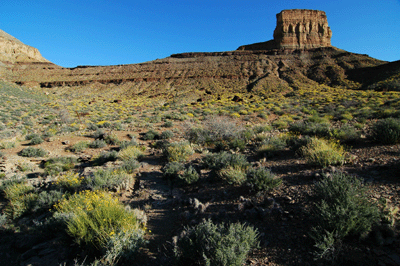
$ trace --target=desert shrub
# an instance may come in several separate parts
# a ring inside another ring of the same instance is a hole
[[[132,139],[130,141],[126,141],[126,140],[121,141],[119,145],[120,145],[120,150],[122,150],[128,147],[133,146],[138,146],[138,144],[134,138],[133,136]]]
[[[336,172],[330,176],[326,176],[314,186],[314,194],[316,198],[313,214],[315,221],[315,226],[311,235],[316,242],[316,246],[318,250],[316,255],[330,259],[335,256],[337,244],[349,235],[361,236],[369,232],[374,224],[378,222],[380,217],[378,206],[369,201],[366,193],[366,189],[362,184],[361,180],[355,177],[350,176],[340,172]]]
[[[1,141],[0,144],[0,149],[10,149],[16,147],[16,143],[13,141]]]
[[[25,136],[26,141],[27,140],[31,140],[35,138],[40,138],[40,136],[36,133],[32,133]]]
[[[185,141],[181,141],[183,142],[176,142],[168,144],[164,149],[164,154],[169,162],[184,162],[188,160],[189,156],[191,156],[194,152],[189,142]]]
[[[253,130],[255,134],[259,134],[265,132],[270,132],[272,130],[272,126],[268,125],[257,125],[253,127]]]
[[[135,159],[131,159],[124,160],[122,165],[120,165],[120,169],[125,172],[129,174],[133,174],[135,170],[139,168],[140,167],[140,163]]]
[[[35,137],[30,140],[29,146],[30,145],[36,145],[40,144],[44,142],[44,139],[42,137],[38,136]]]
[[[16,165],[17,169],[22,172],[31,171],[34,169],[34,165],[32,163],[28,162],[25,162],[21,161],[23,162],[18,162]]]
[[[32,210],[36,212],[41,210],[44,211],[49,210],[55,204],[60,200],[62,199],[63,194],[61,191],[51,190],[49,191],[43,191],[39,193]]]
[[[87,141],[80,141],[76,143],[69,147],[68,148],[71,152],[78,153],[82,152],[89,147],[89,142]]]
[[[163,131],[160,136],[161,139],[170,139],[174,137],[174,133],[172,131],[168,130],[164,131]]]
[[[241,154],[232,154],[228,152],[224,151],[223,152],[207,154],[203,159],[204,165],[208,168],[214,170],[220,170],[224,168],[231,167],[238,167],[243,169],[247,169],[249,165],[245,155]]]
[[[167,121],[161,126],[168,128],[174,127],[173,126],[173,122],[171,121]]]
[[[184,170],[183,171],[182,173],[178,175],[178,178],[183,182],[186,184],[191,184],[197,182],[199,179],[199,175],[195,168],[194,167],[190,165],[189,167]],[[179,170],[178,173],[180,172]]]
[[[112,145],[119,145],[120,142],[117,136],[118,135],[112,134],[107,134],[104,136],[104,140],[107,144]]]
[[[264,140],[257,149],[257,152],[261,155],[273,155],[280,151],[281,151],[286,148],[287,144],[286,141],[287,137],[284,135],[275,135],[277,136],[272,136]]]
[[[345,157],[345,152],[342,146],[340,146],[337,142],[325,140],[314,137],[307,143],[307,145],[300,148],[300,152],[307,160],[311,164],[323,167],[326,167],[330,165],[339,165],[344,163]]]
[[[88,123],[86,126],[86,129],[90,131],[97,131],[99,128],[96,124],[92,123]]]
[[[98,139],[104,138],[105,134],[105,131],[102,129],[96,129],[94,133],[92,135],[93,138]]]
[[[247,130],[238,124],[236,120],[228,117],[222,116],[214,116],[206,119],[203,123],[203,127],[190,127],[186,130],[185,134],[185,138],[189,140],[191,143],[202,144],[214,144],[220,149],[236,148],[243,149],[246,144],[247,140],[252,136],[252,132]]]
[[[138,244],[133,246],[139,247],[143,242],[144,232],[144,221],[140,221],[133,211],[125,208],[118,200],[108,193],[100,191],[84,191],[78,194],[74,194],[68,198],[64,198],[58,203],[55,206],[56,211],[64,216],[67,233],[74,238],[77,243],[83,247],[101,251],[110,246],[110,241],[117,241],[117,238],[127,238],[126,245],[121,250],[125,250],[128,246],[133,247],[131,240]],[[120,244],[125,245],[122,241]]]
[[[58,157],[54,158],[51,158],[45,162],[44,166],[45,174],[48,175],[54,176],[59,174],[59,173],[73,169],[75,165],[78,161],[78,159],[74,157]]]
[[[174,251],[179,265],[187,265],[236,266],[243,265],[250,250],[258,246],[258,233],[253,227],[238,223],[228,225],[222,224],[214,224],[210,219],[195,226],[186,229],[177,240]]]
[[[107,162],[112,161],[116,161],[118,158],[118,152],[116,151],[102,151],[102,152],[93,158],[93,164],[99,166],[97,165],[102,165],[106,163]]]
[[[28,147],[20,151],[19,155],[25,157],[43,157],[47,155],[48,153],[48,152],[40,148]]]
[[[59,188],[65,189],[70,191],[74,191],[81,187],[84,177],[79,175],[78,173],[70,172],[65,173],[65,174],[58,176],[54,184]]]
[[[330,136],[331,126],[329,122],[325,121],[320,121],[316,122],[312,120],[307,120],[309,121],[300,121],[293,123],[289,126],[289,131],[295,134],[307,135],[311,136],[326,137]]]
[[[16,219],[20,217],[26,213],[31,210],[34,205],[38,195],[34,191],[34,187],[26,183],[15,183],[8,186],[4,189],[4,193],[5,197],[8,201],[7,205],[4,210],[4,212],[8,218],[12,219]]]
[[[116,122],[112,123],[111,127],[113,130],[120,131],[124,130],[124,125],[120,122]]]
[[[228,166],[228,167],[220,169],[217,173],[218,177],[229,184],[231,184],[240,185],[244,183],[246,179],[246,169],[239,166]]]
[[[107,146],[107,143],[103,140],[97,139],[93,141],[89,144],[90,149],[91,148],[102,148]]]
[[[286,142],[290,149],[297,153],[301,155],[301,153],[300,151],[302,147],[307,146],[307,144],[311,141],[311,137],[307,135],[303,136],[292,135],[292,136],[287,139]]]
[[[118,152],[118,158],[124,161],[127,160],[135,159],[139,159],[144,156],[144,151],[145,147],[141,146],[129,146],[125,148]]]
[[[276,177],[270,170],[264,167],[260,167],[258,168],[250,168],[247,173],[247,182],[246,182],[249,187],[256,191],[269,191],[281,185],[282,184],[282,180],[281,179]]]
[[[350,142],[355,141],[361,137],[361,132],[352,125],[348,124],[345,124],[339,128],[332,129],[331,132],[331,136],[341,141],[342,142]]]
[[[376,141],[380,143],[387,144],[395,144],[400,143],[400,119],[388,118],[377,121],[373,126],[372,129],[372,138]]]
[[[131,184],[133,180],[133,176],[124,171],[120,169],[108,169],[104,170],[100,169],[93,173],[93,176],[87,176],[84,178],[84,182],[87,186],[93,190],[106,189],[116,189],[120,188],[125,185]]]
[[[182,173],[182,170],[183,172],[185,168],[184,164],[183,164],[179,162],[173,161],[174,162],[170,162],[165,165],[162,170],[164,178],[166,178],[172,180],[178,178],[180,173]]]
[[[151,140],[158,139],[160,135],[159,133],[151,129],[151,130],[148,131],[144,134],[143,139],[146,140]]]

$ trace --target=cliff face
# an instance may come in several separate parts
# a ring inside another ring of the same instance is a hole
[[[36,48],[23,44],[22,42],[1,30],[0,31],[0,61],[13,63],[22,62],[50,62],[41,56],[40,52]]]
[[[241,46],[236,50],[271,50],[276,49],[280,50],[284,49],[289,50],[318,48],[325,47],[331,47],[331,40],[332,32],[328,25],[327,17],[324,11],[297,9],[293,9],[291,10],[284,10],[277,14],[277,23],[274,32],[274,39],[266,42],[264,42]]]
[[[306,49],[323,47],[327,47],[331,46],[331,40],[332,32],[328,26],[327,17],[324,11],[311,10],[297,9],[292,10],[284,10],[277,15],[277,25],[274,34],[274,40],[278,49]]]

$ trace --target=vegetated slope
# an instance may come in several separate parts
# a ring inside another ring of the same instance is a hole
[[[366,69],[386,64],[385,62],[363,55],[351,53],[332,47],[312,49],[288,51],[284,50],[232,51],[228,52],[175,54],[169,57],[139,64],[108,66],[79,66],[75,68],[64,68],[36,63],[37,64],[15,64],[12,68],[8,77],[13,82],[30,86],[38,86],[60,92],[62,88],[74,93],[77,87],[83,88],[82,93],[92,93],[101,89],[103,85],[117,85],[121,94],[134,97],[140,95],[154,97],[172,98],[183,95],[191,101],[205,96],[210,93],[216,94],[228,92],[249,92],[261,94],[277,89],[284,90],[291,88],[308,87],[321,83],[331,86],[347,86],[353,88],[360,88],[363,84],[357,79],[352,80],[347,77],[348,71],[356,69]]]

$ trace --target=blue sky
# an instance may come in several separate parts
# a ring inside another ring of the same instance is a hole
[[[339,0],[335,1],[307,0],[220,0],[112,0],[0,0],[0,28],[23,42],[38,49],[45,58],[61,66],[72,67],[79,65],[110,65],[138,63],[166,57],[174,53],[225,51],[234,50],[241,45],[272,40],[276,22],[276,14],[285,9],[301,8],[326,11],[329,25],[333,31],[332,45],[351,52],[366,54],[378,59],[389,61],[400,60],[400,0]]]

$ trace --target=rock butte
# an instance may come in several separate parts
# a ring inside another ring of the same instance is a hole
[[[274,38],[273,40],[266,42],[249,45],[245,45],[238,48],[238,50],[261,50],[284,49],[288,49],[292,50],[299,49],[308,49],[326,47],[331,47],[331,40],[332,32],[328,26],[327,17],[324,11],[300,9],[293,9],[291,10],[284,10],[277,14],[277,24],[273,34]]]

